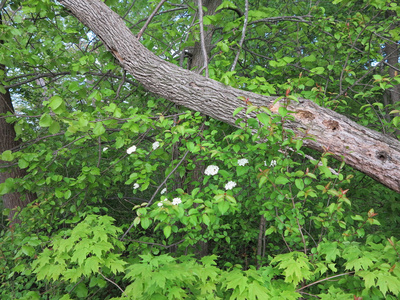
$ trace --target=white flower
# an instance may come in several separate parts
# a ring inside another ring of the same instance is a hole
[[[165,199],[161,201],[157,204],[159,207],[163,207],[163,202],[169,201],[167,200],[169,199]]]
[[[172,202],[173,205],[177,205],[181,203],[182,203],[181,198],[174,198]]]
[[[264,162],[264,166],[267,166],[267,162],[265,160]]]
[[[165,188],[164,187],[161,191],[161,195],[165,193],[166,193],[167,189]]]
[[[133,189],[138,189],[139,188],[139,184],[137,183],[136,182],[133,186]]]
[[[132,146],[126,150],[127,154],[131,154],[136,151],[136,146],[132,145],[134,146]]]
[[[152,149],[155,150],[160,146],[160,143],[157,141],[152,144]]]
[[[216,175],[218,173],[219,167],[214,165],[209,165],[205,170],[205,175]]]
[[[272,160],[270,164],[270,167],[275,167],[277,165],[277,161],[276,160]]]
[[[248,159],[244,158],[243,159],[239,159],[238,161],[238,165],[240,166],[244,166],[249,163]]]
[[[225,189],[227,190],[231,190],[237,185],[236,182],[230,181],[225,185]]]
[[[104,152],[108,150],[108,147],[104,147],[102,151]]]

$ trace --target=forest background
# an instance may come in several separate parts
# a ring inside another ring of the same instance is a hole
[[[382,0],[348,1],[224,1],[220,0],[176,1],[109,0],[17,1],[1,0],[0,78],[0,192],[3,208],[0,248],[0,294],[2,299],[396,299],[400,297],[399,185],[400,85],[399,65],[400,45],[400,7],[396,1]]]

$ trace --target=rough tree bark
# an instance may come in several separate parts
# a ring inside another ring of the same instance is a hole
[[[387,58],[387,62],[389,66],[388,69],[389,76],[392,78],[397,75],[396,69],[399,64],[399,47],[397,43],[393,42],[386,42],[384,48],[384,52]],[[390,96],[391,104],[395,104],[400,102],[400,84],[395,85],[388,91]],[[389,19],[390,18],[397,16],[396,11],[386,10],[385,17]],[[390,26],[390,30],[395,29],[398,24],[394,23]]]
[[[227,123],[234,125],[236,118],[243,118],[244,114],[239,114],[234,118],[233,113],[236,108],[244,106],[244,102],[239,97],[248,98],[255,105],[269,107],[272,112],[277,112],[280,106],[284,105],[284,99],[274,103],[277,97],[267,97],[230,87],[164,61],[156,56],[142,45],[126,26],[123,20],[105,4],[98,0],[60,0],[61,4],[65,6],[68,10],[99,37],[127,71],[131,74],[149,91],[175,103],[200,112]],[[288,107],[293,112],[294,120],[286,125],[299,136],[309,136],[315,138],[305,140],[304,145],[308,147],[322,152],[328,150],[338,159],[343,159],[346,163],[394,190],[400,193],[400,142],[383,134],[364,127],[337,113],[328,109],[320,107],[308,99],[299,99],[299,103],[293,103]]]
[[[6,118],[2,116],[9,112],[14,113],[14,109],[12,103],[10,94],[7,88],[5,93],[0,93],[0,154],[7,150],[15,150],[19,144],[16,140],[16,135],[13,124],[7,123]],[[8,193],[2,196],[3,204],[4,208],[11,209],[8,217],[11,221],[11,224],[18,222],[18,218],[14,218],[17,207],[23,208],[29,203],[36,199],[36,195],[31,193],[27,193],[23,196],[17,192],[11,192],[13,193]],[[5,182],[9,178],[14,178],[23,177],[25,174],[24,170],[17,167],[15,167],[0,173],[0,184]],[[6,66],[1,64],[0,69],[6,75]],[[0,12],[0,25],[3,24],[2,14]],[[9,163],[0,160],[0,165],[6,165]],[[3,44],[2,40],[0,40],[0,44]]]
[[[11,209],[9,215],[9,219],[12,220],[12,223],[19,221],[14,218],[16,211],[15,209],[18,207],[23,208],[29,203],[35,200],[36,196],[31,193],[27,193],[23,196],[17,192],[11,192],[13,193],[8,193],[2,196],[4,208]],[[2,141],[0,144],[0,153],[1,153],[7,150],[13,150],[18,147],[18,143],[19,142],[15,141],[16,136],[14,128],[12,124],[6,122],[6,118],[0,117],[0,141]],[[0,116],[9,112],[14,112],[12,103],[9,91],[7,89],[6,94],[0,93]],[[18,167],[14,167],[4,172],[0,172],[0,184],[4,182],[9,178],[14,178],[23,177],[26,173]],[[0,160],[0,165],[6,165],[9,163]],[[5,66],[0,64],[0,69],[5,70]]]

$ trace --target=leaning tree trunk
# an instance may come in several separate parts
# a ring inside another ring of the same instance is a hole
[[[247,118],[242,113],[233,117],[234,109],[246,105],[239,97],[247,98],[255,105],[268,107],[273,113],[277,113],[280,106],[285,105],[285,99],[275,102],[277,97],[267,97],[230,87],[164,61],[153,54],[142,45],[126,26],[123,20],[104,3],[98,0],[60,0],[60,3],[70,10],[78,19],[92,30],[104,43],[107,48],[119,61],[124,68],[140,82],[147,90],[175,103],[203,113],[221,121],[234,125],[237,118]],[[289,107],[294,118],[286,127],[292,129],[298,136],[311,137],[303,142],[305,146],[322,152],[329,151],[339,160],[343,159],[347,164],[357,169],[394,190],[400,193],[400,142],[383,134],[364,127],[333,111],[321,107],[307,99],[299,99],[299,102],[292,102]]]

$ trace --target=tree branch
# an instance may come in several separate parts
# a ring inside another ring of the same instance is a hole
[[[254,105],[267,107],[273,113],[278,113],[279,107],[287,105],[287,98],[268,97],[230,87],[162,60],[144,47],[126,26],[123,20],[103,3],[97,0],[60,0],[61,4],[68,8],[77,18],[100,37],[109,51],[117,58],[123,67],[149,91],[175,103],[205,114],[234,126],[238,118],[246,119],[255,115],[247,116],[242,112],[233,117],[233,113],[236,108],[246,106],[241,98],[249,99]],[[328,151],[336,158],[344,161],[348,164],[396,191],[400,193],[400,142],[383,134],[362,126],[331,110],[321,107],[309,100],[300,98],[298,102],[293,101],[289,104],[288,108],[293,117],[293,121],[286,123],[284,128],[292,130],[298,138],[307,138],[303,141],[305,146],[322,152]]]

